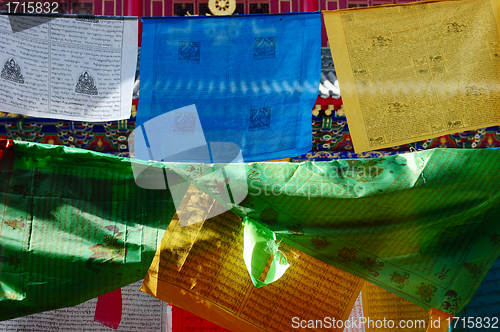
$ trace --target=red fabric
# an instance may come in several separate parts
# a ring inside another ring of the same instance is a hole
[[[8,139],[0,139],[0,150],[13,150],[13,146],[14,144],[12,140]]]
[[[230,331],[202,318],[183,309],[172,305],[172,332],[183,332],[192,328],[195,328],[200,331],[204,331],[211,332],[215,331],[220,332],[230,332]]]
[[[99,322],[105,326],[115,329],[118,328],[121,321],[122,311],[122,300],[121,289],[118,289],[98,297],[95,313],[94,321]]]
[[[318,97],[316,101],[315,105],[319,105],[324,106],[334,105],[334,109],[338,110],[339,108],[340,110],[343,103],[342,102],[342,98],[336,99],[329,97],[325,99]]]
[[[430,319],[429,320],[429,325],[427,331],[428,332],[448,332],[449,330],[449,323],[448,318],[452,322],[452,318],[456,316],[454,315],[448,314],[442,311],[435,308],[431,308],[429,312]]]

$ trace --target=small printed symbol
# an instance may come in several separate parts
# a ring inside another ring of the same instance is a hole
[[[413,59],[415,67],[416,66],[422,66],[427,64],[426,59],[425,57],[420,57],[422,58],[417,58]]]
[[[277,211],[272,208],[265,208],[260,214],[260,220],[264,223],[269,224],[267,225],[272,225],[276,224],[279,216],[277,212]]]
[[[446,269],[446,265],[445,265],[442,270],[442,271],[435,274],[438,278],[438,279],[443,280],[447,277],[447,273],[452,269]]]
[[[353,72],[354,76],[359,77],[364,76],[368,76],[368,71],[365,69],[360,69],[358,70],[354,70]]]
[[[292,236],[299,236],[304,235],[303,226],[302,224],[298,223],[291,226],[288,226],[286,227],[291,235]]]
[[[196,179],[200,177],[203,174],[204,170],[201,166],[187,165],[185,169],[189,172],[188,177],[192,179]]]
[[[120,238],[123,233],[124,232],[120,232],[118,227],[114,225],[109,225],[104,227],[105,228],[113,232],[114,233],[113,236]],[[106,235],[105,236],[106,238]]]
[[[387,113],[388,111],[389,115],[393,115],[403,113],[409,111],[410,108],[409,105],[403,103],[397,102],[392,102],[388,104]]]
[[[328,241],[328,237],[326,236],[316,236],[316,237],[311,239],[311,242],[313,246],[316,250],[322,250],[331,245],[333,243],[330,241]]]
[[[434,56],[430,56],[429,58],[431,63],[440,63],[444,61],[444,57],[441,55],[438,55]]]
[[[23,217],[20,217],[20,220],[14,219],[9,221],[5,221],[4,224],[9,226],[14,230],[19,229],[23,229],[25,225]]]
[[[433,125],[431,126],[432,128],[433,133],[441,132],[445,130],[444,125],[442,124],[438,124],[440,125]]]
[[[446,32],[451,33],[456,33],[461,32],[465,30],[466,26],[465,24],[461,24],[457,22],[451,22],[447,24],[446,28]]]
[[[35,172],[34,181],[35,187],[40,187],[41,183],[48,178],[49,178],[49,174],[44,174],[40,171],[42,170],[37,169]]]
[[[465,263],[464,266],[466,270],[470,272],[473,276],[474,278],[478,278],[481,274],[483,269],[484,268],[483,263],[478,264],[474,263],[475,264],[469,263]]]
[[[449,314],[453,314],[457,312],[461,299],[458,295],[455,290],[450,290],[445,293],[445,298],[441,304],[440,309],[440,310]]]
[[[254,169],[255,170],[250,171],[247,176],[249,180],[256,181],[262,182],[263,180],[259,177],[260,173],[259,171]]]
[[[199,62],[200,60],[201,42],[180,41],[179,44],[179,49],[178,58],[179,62]]]
[[[353,259],[355,259],[355,256],[358,250],[354,248],[349,248],[345,247],[342,249],[337,251],[339,251],[338,257],[341,258],[342,262],[346,264],[350,264]]]
[[[118,227],[114,225],[105,226],[105,228],[114,234],[105,234],[103,240],[104,244],[102,243],[96,244],[87,248],[94,253],[87,260],[85,264],[87,268],[96,273],[99,273],[99,267],[104,263],[113,265],[114,264],[119,265],[126,255],[125,250],[126,252],[125,244],[121,238],[124,232],[120,232]]]
[[[214,179],[214,186],[211,190],[212,192],[216,194],[220,194],[224,191],[226,182],[228,185],[230,181],[230,178],[228,177],[222,181],[217,180],[219,179]]]
[[[430,302],[435,294],[433,294],[437,291],[437,287],[431,284],[426,284],[422,282],[420,286],[417,286],[417,291],[415,294],[420,296],[422,300],[427,301],[425,302]]]
[[[382,36],[377,36],[372,38],[372,46],[376,47],[380,47],[389,46],[391,43],[392,45],[392,39]]]
[[[466,87],[466,96],[476,96],[481,97],[486,94],[486,90],[484,88],[476,86],[471,85]]]
[[[364,263],[364,267],[363,268],[364,270],[368,270],[374,277],[378,277],[379,276],[379,272],[382,268],[384,265],[384,263],[382,262],[377,261],[377,260],[375,257],[374,259],[369,257],[367,257],[363,263]]]
[[[265,129],[270,128],[271,108],[267,107],[268,108],[264,108],[255,110],[251,110],[249,130],[251,131]]]
[[[253,55],[254,59],[262,59],[273,58],[275,57],[276,49],[276,37],[260,37],[254,39],[254,48]]]
[[[75,92],[82,94],[93,95],[97,95],[98,93],[97,87],[96,87],[94,78],[90,75],[88,71],[85,71],[79,75],[77,84],[75,90]]]
[[[400,289],[401,289],[405,288],[403,287],[409,284],[409,280],[408,280],[410,275],[407,273],[400,274],[397,272],[395,272],[390,275],[390,281],[396,283],[396,287]]]
[[[431,68],[433,73],[435,73],[440,74],[445,72],[446,70],[444,65],[437,65],[439,66],[434,66]]]
[[[354,18],[353,14],[349,13],[342,13],[341,16],[341,20],[343,21],[350,22],[354,20]]]
[[[353,160],[346,160],[349,166],[341,169],[336,169],[337,172],[339,172],[339,177],[344,178],[346,177],[353,178],[357,181],[367,182],[379,176],[383,173],[384,169],[381,168],[382,164],[382,159],[378,160],[374,159],[364,159],[363,161]],[[400,166],[399,164],[396,165]]]
[[[374,138],[373,137],[369,138],[370,144],[371,146],[380,145],[384,143],[384,138],[381,136]]]
[[[22,197],[25,198],[28,194],[30,189],[29,182],[27,181],[24,182],[20,184],[17,184],[11,187],[16,195],[17,194],[24,196]]]
[[[187,113],[177,113],[175,114],[174,125],[174,132],[194,132],[195,130],[195,118],[193,114]]]
[[[16,293],[12,291],[7,291],[5,292],[1,292],[0,294],[0,298],[11,300],[23,299],[22,295]]]
[[[8,263],[10,265],[8,266],[13,266],[14,270],[18,270],[17,269],[21,261],[18,254],[13,254],[15,255],[4,256],[0,256],[0,263],[4,264]]]
[[[457,128],[462,127],[462,122],[463,121],[459,120],[457,121],[451,122],[453,121],[448,121],[447,126],[448,124],[448,129],[453,129]]]
[[[426,67],[418,68],[417,70],[417,74],[420,75],[425,75],[429,73],[429,69],[426,65]]]
[[[495,233],[489,235],[488,238],[489,236],[490,241],[494,243],[494,245],[496,245],[500,244],[500,234],[497,233],[497,232],[493,232]]]
[[[14,58],[10,58],[5,61],[3,65],[0,77],[4,79],[15,83],[24,84],[24,79],[20,65],[18,64]]]

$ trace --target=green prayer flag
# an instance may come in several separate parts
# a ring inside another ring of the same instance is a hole
[[[248,163],[246,174],[240,175],[235,164],[227,164],[223,170],[228,176],[227,183],[231,183],[231,192],[238,191],[235,182],[248,189],[247,197],[239,204],[230,204],[213,190],[215,175],[204,165],[170,164],[170,168],[242,217],[264,226],[275,233],[278,239],[310,255],[380,286],[426,309],[433,307],[452,314],[461,310],[473,296],[476,289],[500,252],[500,224],[497,212],[500,201],[500,173],[497,166],[500,160],[500,150],[435,149],[372,159],[335,160],[330,162],[280,163]]]
[[[135,185],[130,160],[78,149],[19,142],[15,142],[13,151],[5,149],[0,150],[0,200],[2,215],[0,227],[0,321],[34,313],[75,305],[144,278],[162,236],[175,212],[175,208],[168,190],[155,191],[142,189]]]
[[[276,238],[275,233],[253,221],[249,218],[245,218],[244,239],[244,248],[243,255],[245,263],[250,275],[251,280],[255,287],[259,288],[269,284],[277,280],[284,275],[290,265],[284,254],[278,250],[280,244],[275,242]],[[265,269],[268,261],[271,255],[273,256],[269,270],[264,281],[258,280]]]
[[[272,254],[276,269],[268,273],[267,283],[279,278],[286,267],[286,259],[279,254],[279,241],[284,242],[310,255],[376,284],[427,309],[433,307],[455,314],[469,301],[488,270],[500,253],[500,224],[496,213],[499,203],[500,174],[496,166],[500,158],[500,150],[437,149],[380,158],[297,164],[289,163],[245,163],[246,172],[241,173],[241,165],[228,164],[221,167],[199,164],[173,164],[131,160],[78,149],[15,141],[13,149],[0,149],[0,200],[3,213],[0,231],[0,320],[76,304],[144,278],[163,233],[175,213],[171,191],[142,189],[134,182],[133,165],[139,165],[162,171],[142,172],[144,177],[174,172],[183,180],[196,186],[242,217],[254,242],[246,261],[251,277],[257,278],[264,262]],[[239,186],[249,192],[239,205],[219,199],[222,188],[218,171],[231,183],[231,195],[240,195]]]

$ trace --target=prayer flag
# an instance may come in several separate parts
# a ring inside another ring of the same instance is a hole
[[[285,158],[306,153],[312,148],[311,110],[317,97],[321,71],[320,64],[321,47],[320,12],[304,13],[196,17],[143,18],[143,35],[140,60],[141,76],[140,97],[137,118],[137,128],[143,131],[149,146],[153,150],[160,145],[172,146],[190,144],[194,148],[198,146],[198,138],[179,134],[202,131],[208,143],[234,143],[241,149],[244,160],[248,162]],[[191,113],[173,114],[174,110],[180,109],[193,104],[197,108],[199,120]],[[211,151],[214,160],[220,159],[223,151]],[[171,117],[158,117],[171,111]],[[190,160],[173,160],[186,162]]]

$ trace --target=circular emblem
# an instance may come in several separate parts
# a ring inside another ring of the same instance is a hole
[[[278,213],[272,208],[270,207],[265,209],[260,213],[260,217],[261,221],[269,225],[273,225],[277,223],[278,217]]]
[[[210,11],[215,15],[229,15],[233,14],[236,8],[236,1],[234,0],[209,0],[209,3],[208,3]]]

